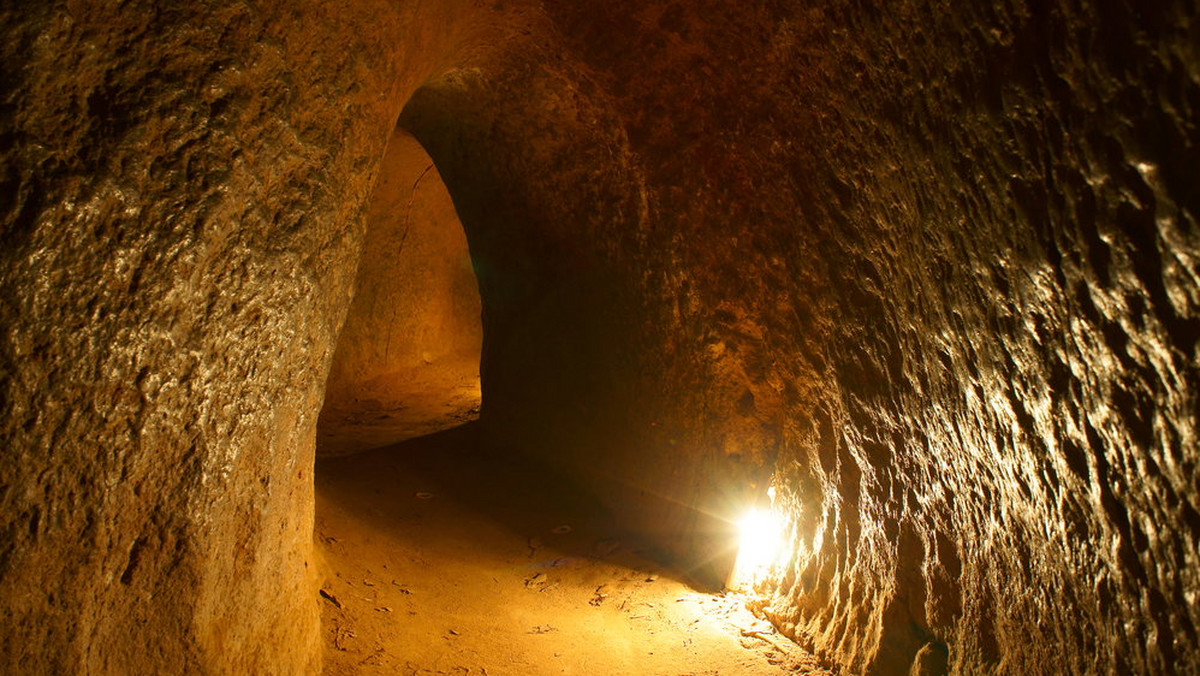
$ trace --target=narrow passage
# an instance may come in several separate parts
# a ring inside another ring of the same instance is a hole
[[[749,614],[738,596],[697,593],[648,560],[638,544],[613,531],[602,510],[575,487],[531,463],[488,454],[476,443],[472,425],[380,450],[317,462],[317,534],[327,576],[321,588],[327,675],[374,674],[485,676],[534,676],[542,674],[704,676],[776,676],[780,674],[826,674],[807,653]]]

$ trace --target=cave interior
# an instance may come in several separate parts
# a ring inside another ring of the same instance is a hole
[[[0,673],[11,674],[618,674],[709,675],[1200,674],[1200,129],[1200,21],[1195,0],[946,4],[935,0],[565,2],[560,0],[52,1],[0,4]]]

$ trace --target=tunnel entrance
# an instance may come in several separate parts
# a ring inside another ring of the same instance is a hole
[[[368,225],[355,296],[337,345],[318,426],[316,482],[316,539],[323,561],[320,593],[327,673],[483,674],[744,674],[821,673],[813,658],[749,613],[741,596],[697,592],[671,571],[647,545],[622,530],[607,510],[569,477],[486,439],[480,423],[481,301],[462,224],[432,160],[412,136],[398,129],[389,145],[367,215]]]
[[[479,365],[482,340],[481,301],[464,231],[447,190],[431,158],[412,135],[397,127],[386,152],[366,216],[367,228],[357,277],[355,294],[336,347],[318,427],[317,454],[327,456],[378,448],[460,425],[478,418],[481,400]]]

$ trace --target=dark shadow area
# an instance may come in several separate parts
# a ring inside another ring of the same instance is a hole
[[[574,479],[538,460],[490,444],[483,425],[470,423],[445,431],[353,455],[319,459],[316,464],[316,489],[322,498],[343,503],[346,509],[356,509],[368,501],[371,508],[358,511],[359,518],[380,529],[390,529],[407,501],[447,501],[494,522],[498,526],[530,543],[530,549],[552,548],[557,556],[601,559],[632,568],[649,568],[699,589],[712,590],[689,579],[685,573],[671,570],[666,554],[624,529],[600,500]]]

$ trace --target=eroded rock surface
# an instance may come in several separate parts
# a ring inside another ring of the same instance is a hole
[[[614,504],[688,563],[702,565],[722,524],[704,512],[734,517],[745,486],[774,474],[779,506],[791,516],[794,555],[765,587],[765,610],[798,639],[855,672],[1166,673],[1197,668],[1197,339],[1200,335],[1195,199],[1197,62],[1193,4],[1077,8],[1066,3],[953,7],[927,2],[733,6],[715,2],[611,3],[601,8],[546,2],[556,37],[504,63],[444,78],[419,91],[401,119],[429,148],[456,199],[475,251],[496,279],[480,276],[490,345],[484,351],[485,422],[504,438],[587,473]]]

